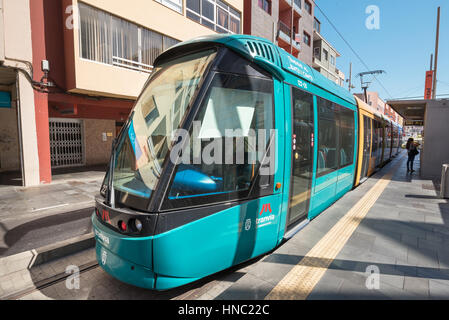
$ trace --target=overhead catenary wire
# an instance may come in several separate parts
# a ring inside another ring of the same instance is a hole
[[[315,6],[322,14],[332,27],[342,39],[354,54],[367,70],[367,72],[371,70],[365,62],[345,38],[342,34],[336,27],[324,12],[317,4],[315,0],[311,0],[314,2]],[[390,98],[392,98],[392,96],[389,92],[377,77],[374,76],[374,78],[377,82],[380,85]]]
[[[417,99],[421,98],[422,99],[425,97],[422,95],[420,96],[407,97],[393,98],[389,100],[398,100]],[[449,97],[449,93],[445,94],[439,94],[435,96],[437,97]]]

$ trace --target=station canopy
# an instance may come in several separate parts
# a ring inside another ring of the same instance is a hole
[[[430,100],[391,100],[386,103],[391,106],[398,114],[404,118],[406,125],[423,125],[424,121],[425,112],[427,104]]]

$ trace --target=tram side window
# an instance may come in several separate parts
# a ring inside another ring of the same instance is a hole
[[[324,175],[338,168],[338,156],[337,152],[338,140],[338,129],[337,131],[338,116],[335,104],[329,101],[319,97],[317,97],[318,113],[318,156],[317,175],[320,176]]]
[[[340,144],[339,149],[340,163],[339,168],[344,167],[353,164],[354,156],[354,143],[355,139],[354,134],[355,129],[354,118],[354,113],[352,110],[339,106],[338,105],[340,119],[339,124],[339,128]]]
[[[371,157],[376,157],[379,144],[379,123],[377,120],[373,120],[373,139],[372,148]]]
[[[182,200],[182,206],[193,205],[203,201],[197,197],[212,196],[216,199],[229,200],[239,198],[249,191],[251,184],[257,175],[262,159],[266,153],[274,125],[273,102],[273,80],[220,73],[214,77],[195,119],[193,127],[190,131],[190,150],[182,155],[183,160],[177,167],[175,176],[168,196],[169,200]]]

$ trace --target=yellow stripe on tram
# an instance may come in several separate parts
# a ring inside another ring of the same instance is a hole
[[[339,221],[305,256],[277,285],[265,298],[265,300],[303,300],[307,298],[314,288],[353,233],[388,185],[392,178],[394,171],[400,165],[401,161],[396,165],[373,186],[357,204],[350,209]]]

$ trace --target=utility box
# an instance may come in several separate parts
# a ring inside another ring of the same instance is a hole
[[[444,164],[442,169],[441,184],[441,198],[449,199],[449,164]]]

